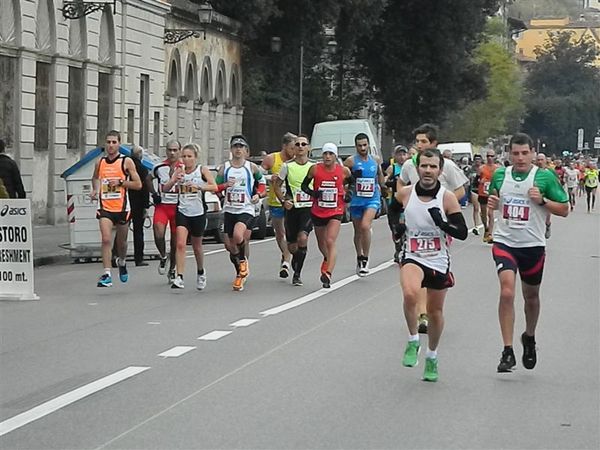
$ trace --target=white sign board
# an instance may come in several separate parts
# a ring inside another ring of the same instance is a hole
[[[579,128],[578,130],[577,141],[577,150],[579,151],[583,150],[584,138],[584,130],[583,128]]]
[[[594,149],[600,149],[600,136],[596,136],[594,139],[594,143],[593,145]]]
[[[30,200],[26,199],[0,199],[0,300],[38,300],[39,298],[34,292],[33,247],[33,242]]]

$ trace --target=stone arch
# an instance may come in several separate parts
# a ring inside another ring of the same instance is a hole
[[[178,97],[180,92],[181,68],[181,58],[178,49],[174,49],[171,56],[168,73],[167,88],[167,95],[176,98]]]
[[[213,92],[212,85],[213,87],[212,74],[212,65],[210,57],[206,56],[203,61],[201,73],[201,82],[200,97],[203,102],[209,102],[213,97]]]
[[[0,43],[5,43],[20,46],[22,41],[21,36],[22,32],[21,25],[21,19],[20,0],[0,1]]]
[[[37,49],[42,52],[53,54],[56,52],[56,31],[55,10],[53,0],[38,0],[36,18],[35,44]]]
[[[227,99],[226,84],[226,73],[225,64],[222,59],[218,61],[217,69],[217,73],[215,89],[215,96],[217,104],[221,104],[225,103]]]
[[[82,18],[71,20],[69,24],[69,36],[68,47],[70,55],[82,59],[87,59],[87,25],[85,17]]]
[[[229,88],[229,99],[230,104],[236,106],[241,105],[242,101],[241,88],[241,78],[239,66],[235,63],[233,63],[231,69]]]
[[[188,56],[188,60],[186,64],[186,71],[184,93],[185,97],[189,100],[194,100],[198,99],[198,69],[197,64],[196,57],[194,53],[190,53]]]
[[[115,65],[116,50],[115,29],[113,15],[109,5],[103,10],[101,19],[98,56],[99,62]]]

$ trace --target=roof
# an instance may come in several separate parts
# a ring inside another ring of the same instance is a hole
[[[104,151],[104,147],[97,147],[84,155],[80,160],[64,171],[61,175],[61,177],[66,179],[69,176],[77,172],[81,168],[86,165],[90,162],[98,158]],[[149,170],[153,170],[155,163],[145,156],[142,160],[142,164]],[[131,149],[122,145],[118,148],[120,153],[126,156],[131,156]]]

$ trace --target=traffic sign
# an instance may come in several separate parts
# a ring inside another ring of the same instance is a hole
[[[579,151],[583,150],[584,146],[584,130],[583,128],[579,128],[578,130],[577,139],[577,150]]]

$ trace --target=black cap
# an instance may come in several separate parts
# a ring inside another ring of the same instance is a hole
[[[408,153],[408,149],[403,145],[398,145],[394,147],[394,153]]]
[[[236,137],[232,139],[230,145],[232,147],[236,145],[241,145],[247,147],[249,147],[247,142],[246,141],[246,140],[241,137]]]

